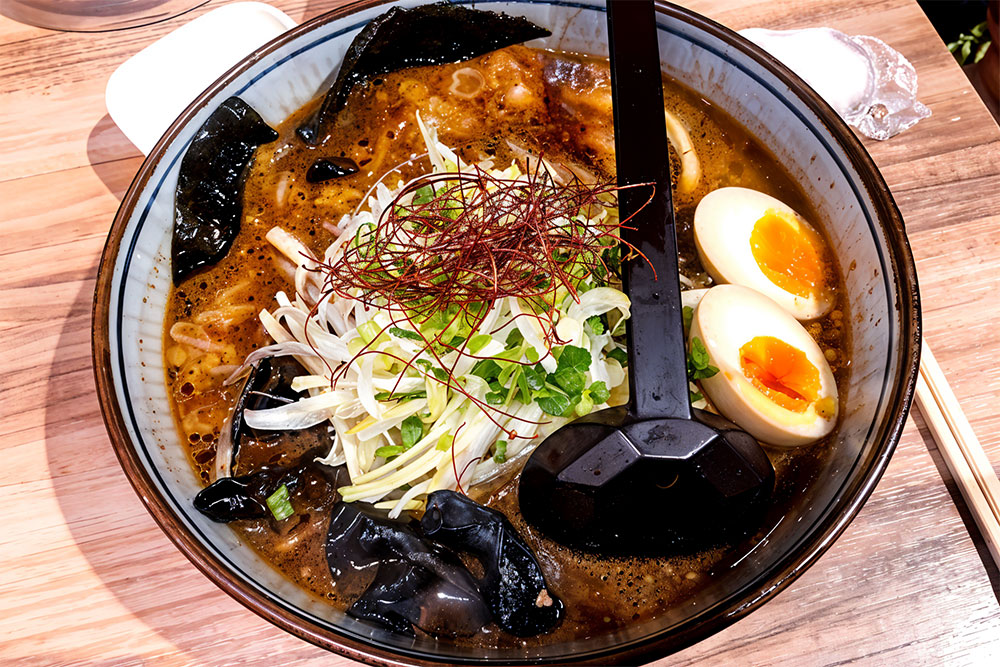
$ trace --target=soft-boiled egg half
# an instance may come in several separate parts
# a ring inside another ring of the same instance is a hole
[[[834,283],[830,255],[823,237],[799,214],[779,200],[755,190],[737,187],[726,187],[712,191],[699,202],[694,215],[694,233],[696,245],[703,265],[717,282],[741,285],[752,288],[770,297],[800,321],[822,317],[832,308],[834,300]]]
[[[722,414],[762,442],[778,446],[794,446],[813,442],[829,434],[836,424],[839,402],[834,376],[822,351],[801,324],[771,299],[752,289],[736,285],[717,285],[706,292],[694,312],[689,336],[700,338],[708,352],[710,363],[720,370],[714,376],[700,380],[703,391]]]

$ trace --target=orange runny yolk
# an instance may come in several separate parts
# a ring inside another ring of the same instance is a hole
[[[816,295],[825,288],[825,242],[815,231],[800,223],[791,213],[777,209],[769,209],[755,224],[750,236],[750,244],[752,255],[765,276],[775,284],[790,293],[804,297]]]
[[[818,369],[807,358],[804,352],[774,337],[768,336],[758,336],[745,343],[740,349],[741,366],[743,373],[751,383],[774,403],[784,408],[797,412],[804,412],[818,397],[820,389],[820,375]]]

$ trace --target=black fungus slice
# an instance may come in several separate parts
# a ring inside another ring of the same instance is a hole
[[[359,167],[352,159],[343,157],[333,157],[331,158],[321,158],[316,160],[308,169],[306,175],[306,180],[311,183],[318,183],[354,174],[359,171]]]
[[[472,576],[452,552],[420,537],[416,532],[417,522],[389,519],[385,514],[363,503],[338,503],[333,509],[326,545],[327,562],[338,587],[350,589],[365,585],[365,579],[372,578],[347,613],[358,619],[367,620],[396,633],[415,636],[414,626],[433,636],[467,636],[478,632],[490,622],[490,613]]]
[[[321,105],[297,130],[299,137],[312,146],[320,141],[322,128],[344,108],[349,94],[356,85],[365,83],[378,76],[407,68],[464,61],[501,48],[552,34],[524,18],[442,2],[408,9],[395,7],[372,20],[353,40],[346,53],[336,78]]]
[[[305,374],[303,367],[290,357],[261,358],[251,369],[241,386],[236,402],[224,427],[228,431],[231,444],[229,465],[235,470],[243,441],[249,436],[262,440],[287,438],[290,432],[256,432],[245,424],[243,417],[245,410],[263,410],[296,401],[301,397],[292,389],[291,382],[297,376]],[[328,429],[324,424],[310,430],[326,433]]]
[[[278,138],[278,133],[266,124],[257,112],[238,97],[231,97],[223,102],[200,127],[182,159],[175,195],[175,215],[171,250],[173,281],[175,285],[200,268],[214,264],[227,254],[240,228],[243,206],[243,190],[247,172],[257,148]]]
[[[470,554],[479,560],[485,572],[478,585],[497,624],[506,631],[517,636],[531,636],[552,630],[561,620],[565,605],[548,589],[539,565],[530,549],[518,535],[509,521],[502,513],[481,505],[454,491],[440,490],[429,495],[420,527],[425,536],[457,551]]]
[[[265,501],[283,485],[287,487],[289,494],[294,493],[310,473],[321,474],[314,459],[327,455],[324,448],[317,448],[306,452],[293,466],[265,466],[253,473],[241,476],[221,478],[204,488],[196,495],[193,503],[195,508],[213,521],[225,523],[237,520],[265,518],[272,515]]]

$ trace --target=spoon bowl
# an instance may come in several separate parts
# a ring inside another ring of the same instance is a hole
[[[742,537],[755,527],[768,504],[774,484],[774,471],[765,453],[752,437],[718,415],[695,409],[692,419],[637,419],[621,407],[598,411],[575,421],[550,435],[529,459],[522,472],[519,492],[520,506],[525,519],[562,544],[614,554],[688,554]],[[652,513],[663,513],[660,521],[650,522]]]

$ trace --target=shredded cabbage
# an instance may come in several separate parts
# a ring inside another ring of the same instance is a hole
[[[426,338],[439,332],[440,322],[424,322],[419,330],[397,311],[368,307],[353,299],[325,298],[317,261],[285,231],[275,227],[266,237],[296,265],[294,298],[278,293],[275,308],[261,312],[260,319],[276,344],[254,352],[234,377],[263,356],[292,354],[309,372],[292,384],[304,396],[296,402],[274,408],[244,413],[247,425],[262,429],[298,429],[327,421],[333,426],[332,447],[320,463],[346,466],[352,483],[337,489],[345,502],[371,501],[394,516],[405,510],[421,508],[426,495],[438,489],[465,489],[494,475],[508,462],[526,454],[540,439],[574,417],[607,406],[613,389],[619,395],[627,377],[620,361],[607,355],[622,348],[615,339],[623,335],[630,304],[626,294],[589,276],[581,279],[576,296],[565,294],[554,311],[535,318],[535,305],[514,297],[498,299],[475,330],[457,320],[451,324],[460,349],[431,355],[426,349]],[[377,224],[404,185],[401,181],[392,191],[380,181],[361,208],[337,223],[341,233],[319,260],[330,266],[358,236]],[[506,178],[527,179],[515,163],[501,171],[490,163],[466,164],[417,116],[433,173],[481,170]],[[614,209],[602,209],[599,216],[616,215]]]

